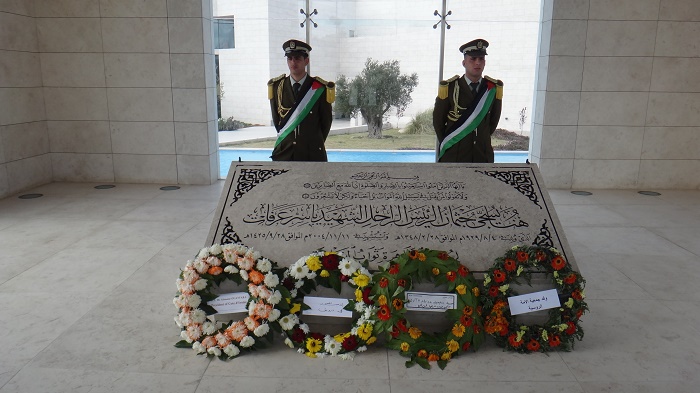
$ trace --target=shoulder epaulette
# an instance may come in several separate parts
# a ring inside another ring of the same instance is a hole
[[[501,80],[495,79],[488,76],[484,76],[484,78],[492,82],[497,85],[502,86],[503,86],[503,81]]]
[[[282,74],[277,77],[273,78],[268,81],[268,85],[272,85],[273,83],[278,81],[286,77],[286,74]]]
[[[315,77],[311,77],[314,79],[325,86],[326,84],[330,83],[321,78],[317,76],[313,76]]]
[[[438,92],[438,97],[439,99],[443,99],[447,98],[449,89],[449,84],[453,82],[459,78],[461,76],[457,75],[456,75],[451,78],[440,82]]]
[[[268,86],[268,99],[272,99],[273,97],[273,84],[278,81],[286,77],[286,74],[281,74],[280,76],[270,79],[267,84]]]
[[[317,76],[316,76],[312,78],[314,79],[325,86],[326,88],[326,98],[327,102],[332,104],[335,100],[335,83],[331,81],[326,81],[323,79]]]
[[[496,99],[501,100],[503,96],[503,88],[504,84],[502,80],[495,79],[488,76],[484,76],[484,78],[493,83],[496,85]]]

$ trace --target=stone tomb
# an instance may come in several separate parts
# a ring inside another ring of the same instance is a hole
[[[296,162],[233,162],[215,214],[206,245],[238,242],[255,249],[281,266],[288,266],[300,258],[318,249],[342,252],[358,260],[368,260],[372,269],[411,248],[426,248],[446,251],[474,272],[485,271],[512,246],[537,244],[556,247],[576,269],[575,262],[537,167],[530,164],[339,163]]]

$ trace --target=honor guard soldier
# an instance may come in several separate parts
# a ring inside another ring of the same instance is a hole
[[[268,97],[270,101],[273,122],[278,134],[272,154],[272,161],[328,161],[324,143],[330,131],[332,120],[332,104],[335,98],[334,83],[307,74],[306,68],[309,63],[309,53],[312,49],[310,45],[302,41],[292,39],[287,41],[282,45],[290,73],[288,77],[284,74],[272,79],[268,83]]]
[[[440,83],[433,114],[433,124],[439,143],[438,162],[494,163],[494,154],[491,142],[491,136],[496,129],[500,118],[502,106],[503,82],[483,75],[486,52],[489,43],[483,39],[477,39],[462,45],[459,49],[463,56],[462,64],[466,73],[461,77],[457,75]]]

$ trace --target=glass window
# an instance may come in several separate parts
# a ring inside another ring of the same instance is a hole
[[[230,49],[235,48],[234,23],[233,17],[223,19],[223,18],[214,20],[215,49]]]

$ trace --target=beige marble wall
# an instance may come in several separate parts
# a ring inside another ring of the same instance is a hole
[[[0,198],[51,181],[52,177],[51,160],[42,87],[39,47],[33,10],[32,2],[10,1],[0,3]]]
[[[218,152],[210,0],[169,0],[32,0],[0,3],[0,79],[0,198],[33,185],[54,181],[165,183],[174,184],[210,184],[218,179]]]
[[[531,147],[531,161],[538,163],[548,186],[554,188],[665,188],[700,189],[700,92],[700,46],[697,39],[700,35],[700,3],[695,0],[544,0],[543,5],[535,111]]]

